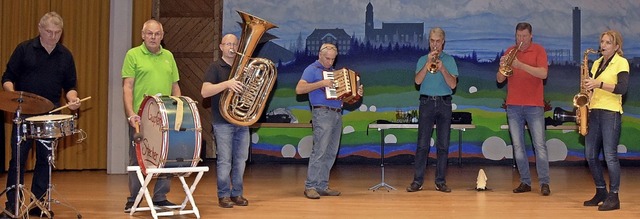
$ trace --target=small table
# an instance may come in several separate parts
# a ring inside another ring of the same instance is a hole
[[[419,124],[402,124],[396,123],[394,124],[369,124],[368,128],[378,129],[380,131],[381,141],[380,139],[381,151],[381,160],[380,164],[381,168],[381,176],[382,182],[368,189],[375,191],[382,187],[389,189],[396,190],[395,188],[389,185],[384,182],[384,144],[385,146],[384,139],[384,129],[417,129]],[[471,124],[451,124],[451,129],[457,130],[459,131],[458,146],[458,165],[461,166],[462,141],[462,133],[468,129],[472,129],[476,127],[475,125]]]

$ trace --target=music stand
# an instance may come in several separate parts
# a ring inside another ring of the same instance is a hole
[[[384,129],[378,128],[381,133],[381,160],[380,164],[381,168],[381,181],[379,184],[372,186],[372,187],[368,189],[371,190],[375,191],[382,187],[387,189],[387,191],[393,190],[397,190],[395,188],[388,184],[384,182],[385,177],[384,162],[384,144],[385,146],[384,137]]]

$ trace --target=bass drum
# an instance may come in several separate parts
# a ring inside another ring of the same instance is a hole
[[[200,160],[201,140],[201,126],[199,114],[195,101],[185,96],[178,97],[170,96],[146,96],[141,105],[139,112],[141,118],[140,127],[140,134],[142,134],[142,138],[136,145],[136,151],[138,162],[143,173],[147,175],[147,169],[156,168],[189,167],[195,167]]]

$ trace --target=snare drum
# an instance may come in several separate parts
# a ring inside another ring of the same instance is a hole
[[[35,116],[26,118],[23,124],[23,130],[27,138],[41,139],[42,138],[58,138],[74,134],[76,123],[75,119],[72,115],[56,114],[50,114],[48,115]]]
[[[188,97],[184,96],[179,97],[165,96],[146,96],[142,103],[139,112],[141,119],[139,132],[143,135],[141,142],[136,143],[136,152],[139,166],[146,176],[146,169],[151,168],[190,167],[196,167],[200,159],[201,137],[201,127],[199,113],[195,102]]]

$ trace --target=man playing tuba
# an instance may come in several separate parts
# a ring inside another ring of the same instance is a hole
[[[235,205],[240,206],[248,206],[248,201],[243,196],[243,175],[249,151],[249,127],[233,124],[224,119],[220,110],[220,101],[223,91],[230,90],[237,92],[241,92],[244,85],[233,77],[229,77],[232,67],[238,45],[238,40],[236,36],[232,34],[228,34],[223,37],[219,46],[222,53],[222,57],[213,63],[205,74],[205,78],[201,90],[201,94],[203,98],[211,97],[211,104],[213,132],[216,142],[217,157],[216,161],[217,183],[217,191],[219,206],[223,208],[231,208]]]

